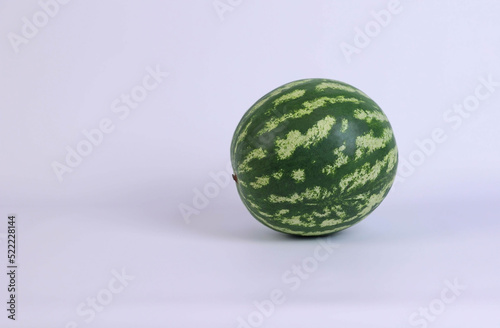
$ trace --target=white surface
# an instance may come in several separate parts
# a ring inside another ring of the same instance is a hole
[[[41,9],[37,1],[0,1],[0,98],[0,233],[6,233],[7,214],[14,213],[18,216],[18,319],[15,323],[1,315],[1,327],[72,327],[136,327],[238,327],[238,317],[248,318],[273,290],[282,291],[284,299],[263,322],[261,327],[424,327],[410,322],[411,313],[438,303],[446,284],[455,280],[467,287],[427,325],[431,327],[494,326],[500,324],[497,314],[500,305],[499,260],[499,151],[500,87],[496,87],[457,129],[443,118],[444,113],[474,94],[482,78],[500,81],[499,2],[492,1],[401,2],[402,11],[348,63],[339,46],[343,42],[353,44],[356,27],[363,28],[373,20],[371,13],[388,7],[389,1],[241,1],[220,20],[211,1],[108,1],[73,1],[63,6],[16,54],[8,39],[9,33],[21,33],[24,15],[30,20]],[[204,190],[213,180],[210,174],[224,171],[229,159],[229,146],[234,128],[245,111],[262,95],[285,82],[306,77],[324,77],[344,81],[362,89],[384,109],[394,128],[402,160],[408,160],[417,148],[415,141],[431,137],[433,129],[442,129],[447,136],[403,182],[398,182],[382,205],[367,219],[350,229],[323,239],[295,239],[267,229],[252,218],[239,199],[233,184],[222,187],[214,198],[187,223],[179,211],[179,204],[193,205],[194,190]],[[105,117],[116,127],[74,170],[59,181],[51,166],[54,161],[64,163],[67,150],[85,139],[82,130],[95,129]],[[112,103],[141,83],[149,68],[169,73],[125,119],[112,110]],[[89,322],[76,311],[89,297],[104,296],[115,271],[123,271],[134,278]],[[320,241],[335,243],[336,247],[293,291],[289,271],[314,257]],[[0,299],[7,299],[7,276],[0,275]],[[6,235],[2,234],[1,267],[6,268]]]

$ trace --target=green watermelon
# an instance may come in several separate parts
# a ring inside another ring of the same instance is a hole
[[[343,82],[326,79],[305,79],[288,83],[270,92],[257,101],[244,115],[236,128],[231,145],[231,161],[238,193],[244,204],[253,217],[270,228],[288,234],[307,236],[319,236],[343,230],[364,219],[381,203],[388,193],[396,176],[398,152],[392,128],[386,116],[376,103],[360,90]]]

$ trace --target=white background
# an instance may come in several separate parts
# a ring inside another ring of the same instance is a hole
[[[221,0],[232,9],[219,13],[211,1],[74,1],[50,7],[53,15],[45,22],[42,6],[36,1],[0,1],[0,210],[1,266],[7,270],[6,237],[8,214],[18,215],[18,320],[7,320],[7,275],[0,274],[0,327],[239,327],[238,318],[254,318],[261,327],[499,327],[500,296],[499,231],[500,161],[500,88],[498,84],[458,126],[442,117],[456,106],[473,98],[482,78],[500,82],[500,3],[496,1],[401,1],[387,25],[376,30],[374,12],[389,8],[390,1],[251,1]],[[347,230],[323,239],[291,238],[266,228],[251,217],[239,199],[234,184],[221,183],[214,192],[213,173],[226,178],[232,134],[243,113],[262,95],[284,83],[307,77],[331,78],[352,84],[371,96],[383,109],[393,125],[400,153],[400,179],[382,205],[366,220]],[[67,147],[74,149],[86,138],[82,131],[96,129],[103,118],[115,126],[82,161],[59,179],[52,168],[55,162],[66,165]],[[150,68],[169,73],[123,121],[112,109],[112,103],[141,84]],[[354,46],[358,29],[375,26],[369,43],[350,56],[340,50],[347,44]],[[423,155],[416,144],[430,138],[437,128],[447,137]],[[311,272],[298,286],[286,281],[293,267],[305,264]],[[259,314],[255,301],[265,305],[273,289],[283,292],[282,303]],[[130,276],[122,291],[111,295],[108,286],[117,271]],[[314,259],[320,241],[335,244],[335,250],[320,262]],[[210,189],[215,196],[197,209],[196,193]],[[91,298],[101,299],[94,317],[77,311],[91,309],[88,303]],[[186,205],[197,210],[187,218],[178,208]],[[456,281],[463,288],[454,296],[447,287]],[[424,319],[417,313],[428,307],[433,319]],[[24,25],[39,18],[37,32]],[[442,295],[453,296],[453,301],[443,302]],[[25,41],[16,45],[14,34]]]

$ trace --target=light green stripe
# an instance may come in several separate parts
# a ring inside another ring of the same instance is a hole
[[[344,222],[343,221],[342,219],[329,219],[324,221],[319,225],[322,227],[331,226],[335,226],[340,224]]]
[[[325,118],[319,121],[303,135],[300,131],[296,130],[291,131],[287,134],[285,139],[278,138],[275,143],[276,147],[276,152],[279,159],[283,160],[291,156],[295,151],[299,147],[309,148],[311,145],[315,145],[320,141],[328,136],[330,131],[335,123],[335,118],[327,115]]]
[[[292,217],[284,218],[281,221],[282,224],[292,225],[292,226],[312,228],[316,226],[315,222],[311,220],[307,220],[306,218],[306,221],[302,220],[300,216],[290,216]]]
[[[257,132],[257,137],[263,134],[271,131],[278,127],[282,123],[290,119],[296,119],[313,113],[316,109],[324,107],[329,104],[342,103],[350,103],[359,104],[363,102],[356,98],[347,98],[343,96],[339,96],[337,97],[322,97],[309,101],[304,102],[301,108],[295,111],[289,113],[285,113],[278,117],[273,117],[269,119],[263,129]]]
[[[273,178],[277,179],[275,180],[280,180],[282,178],[283,174],[283,169],[281,169],[281,170],[272,174]]]
[[[255,159],[264,159],[267,153],[264,149],[260,148],[252,150],[249,154],[248,154],[244,160],[238,167],[238,171],[241,173],[247,172],[251,170],[251,168],[249,165],[250,161],[251,161]]]
[[[250,186],[255,189],[259,189],[269,184],[270,179],[269,176],[264,176],[260,177],[257,177],[255,182],[250,182]]]
[[[359,205],[357,209],[361,211],[357,215],[343,222],[346,223],[360,219],[361,219],[368,215],[373,208],[378,205],[383,201],[386,191],[391,187],[392,183],[388,183],[379,193],[373,194],[364,194],[366,200]]]
[[[340,90],[348,92],[352,92],[357,93],[367,98],[369,98],[365,93],[358,89],[347,85],[335,82],[322,82],[316,86],[316,90],[319,91],[324,91],[325,89]]]
[[[318,213],[320,212],[313,211],[312,214],[317,217],[322,218],[330,216],[332,212],[331,211],[328,207],[326,207],[323,209],[323,213]]]
[[[311,79],[307,79],[305,80],[300,80],[292,82],[289,83],[281,87],[276,89],[260,100],[250,108],[250,110],[244,115],[248,117],[257,110],[266,102],[271,98],[272,98],[278,95],[284,91],[299,85],[307,83],[311,81]]]
[[[253,120],[250,120],[245,126],[242,132],[241,133],[241,129],[236,133],[238,136],[235,146],[237,148],[238,146],[246,136],[248,132],[248,130],[250,126],[251,125]]]
[[[392,130],[389,128],[384,129],[381,137],[373,137],[373,131],[363,135],[356,138],[356,145],[357,147],[355,155],[355,159],[358,159],[365,155],[369,154],[376,150],[384,147],[392,140],[393,136]]]
[[[398,158],[398,152],[397,147],[395,147],[388,153],[387,158],[388,156],[388,166],[386,172],[388,173],[393,169],[397,162]]]
[[[278,211],[278,213],[277,211],[275,215],[278,217],[279,217],[288,213],[289,213],[289,209],[282,209]]]
[[[281,96],[277,99],[273,101],[273,103],[274,107],[275,107],[283,103],[288,101],[297,99],[301,97],[305,94],[306,91],[304,90],[298,89],[286,94],[285,94]]]
[[[319,91],[323,91],[326,89],[340,90],[350,92],[357,92],[357,89],[354,88],[346,85],[334,82],[322,82],[316,86],[316,90]]]
[[[268,197],[268,201],[272,203],[285,203],[296,204],[297,202],[301,202],[305,200],[315,200],[324,199],[328,198],[332,196],[332,192],[325,188],[320,186],[316,186],[312,188],[307,188],[304,192],[300,193],[295,193],[290,196],[279,196],[272,194]]]
[[[383,167],[391,165],[394,166],[395,162],[394,156],[394,152],[390,152],[381,160],[377,160],[374,165],[370,165],[370,163],[366,163],[352,173],[347,175],[342,178],[339,184],[342,191],[355,189],[356,188],[362,186],[371,181],[374,181],[379,175]]]
[[[348,127],[348,120],[346,119],[342,119],[341,132],[343,133],[347,131]]]
[[[367,123],[371,123],[372,120],[376,120],[382,122],[386,122],[389,120],[388,119],[383,112],[379,111],[373,111],[361,109],[355,109],[354,112],[353,116],[357,119],[366,121]]]
[[[291,177],[297,182],[304,182],[305,180],[305,173],[303,169],[299,169],[292,171]]]
[[[333,165],[327,165],[322,169],[322,173],[329,175],[334,175],[336,170],[337,169],[343,165],[347,164],[348,162],[348,156],[342,152],[346,149],[345,142],[341,147],[334,149],[333,152],[337,157],[337,158]]]

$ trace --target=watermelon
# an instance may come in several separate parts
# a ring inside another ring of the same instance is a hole
[[[277,88],[260,98],[243,116],[234,133],[231,145],[231,160],[233,175],[240,198],[252,216],[269,228],[288,234],[306,236],[318,236],[340,231],[360,222],[379,206],[388,193],[395,179],[398,161],[398,152],[392,128],[386,116],[376,103],[364,93],[351,85],[335,80],[314,78],[294,81]]]

